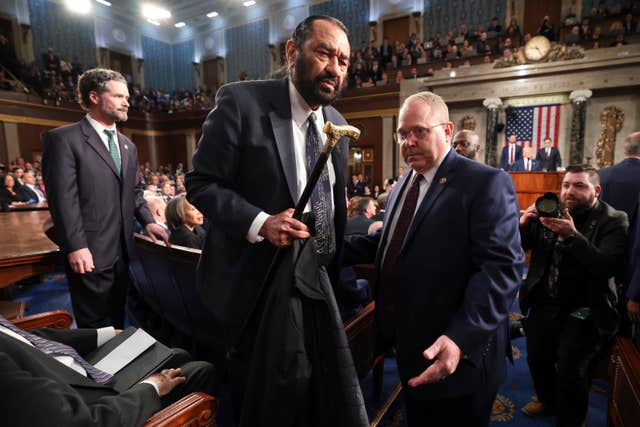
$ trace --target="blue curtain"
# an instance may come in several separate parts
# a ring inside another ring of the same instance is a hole
[[[424,15],[424,38],[434,37],[437,32],[441,32],[443,36],[450,31],[457,33],[460,24],[465,23],[468,29],[472,32],[478,24],[483,24],[486,28],[493,17],[497,17],[504,29],[504,22],[506,14],[506,2],[503,0],[424,0],[423,7]]]
[[[350,1],[344,0],[331,0],[323,3],[311,5],[309,9],[310,15],[326,15],[334,17],[343,22],[349,31],[349,39],[352,49],[360,49],[362,40],[368,43],[369,39],[369,24],[370,4],[369,0],[354,0]]]
[[[145,87],[169,91],[174,88],[173,68],[171,50],[171,45],[142,35],[142,48],[144,60],[144,65]]]
[[[196,87],[195,72],[192,63],[194,60],[194,40],[190,40],[172,45],[174,88],[177,89],[190,89]]]
[[[269,72],[269,54],[268,50],[269,36],[269,21],[265,19],[237,27],[225,30],[225,36],[227,75],[227,81],[238,81],[242,70],[246,71],[247,75],[249,79],[259,79],[265,77]]]
[[[62,5],[45,0],[28,0],[29,15],[33,36],[33,47],[37,63],[42,66],[42,55],[49,48],[53,48],[57,55],[70,61],[77,57],[85,70],[96,66],[96,53],[94,20],[92,15],[82,15],[71,13]]]

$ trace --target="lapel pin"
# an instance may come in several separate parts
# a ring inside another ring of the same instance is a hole
[[[440,178],[439,183],[442,184],[446,183],[447,179],[444,177],[442,178]]]
[[[125,144],[124,147],[126,149],[128,149],[128,145]]]

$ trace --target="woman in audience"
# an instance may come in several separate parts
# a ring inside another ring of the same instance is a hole
[[[16,181],[12,174],[9,173],[2,177],[2,187],[0,187],[0,204],[5,205],[12,205],[23,204],[27,202],[28,200],[27,196],[21,192],[19,188],[15,185]]]
[[[169,240],[171,244],[183,246],[201,250],[205,233],[203,226],[203,215],[192,205],[186,199],[185,194],[181,194],[171,199],[167,205],[165,215],[167,225],[171,231]]]

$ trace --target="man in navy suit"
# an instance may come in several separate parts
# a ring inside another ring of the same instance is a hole
[[[512,167],[511,171],[518,172],[526,171],[528,172],[537,171],[541,170],[538,162],[533,159],[532,151],[532,147],[526,147],[522,150],[523,152],[523,158],[516,162]]]
[[[625,158],[619,163],[611,167],[605,168],[600,171],[601,185],[602,189],[600,199],[606,202],[615,208],[626,212],[631,221],[635,213],[636,196],[640,190],[640,132],[634,132],[625,138],[624,150]]]
[[[499,168],[505,171],[510,171],[515,163],[521,159],[522,159],[522,149],[517,142],[517,136],[514,134],[510,134],[506,145],[503,149],[501,155],[499,166]]]
[[[257,325],[249,322],[243,334],[243,327],[255,305],[259,290],[277,247],[290,247],[294,239],[309,238],[312,230],[327,237],[326,242],[334,239],[334,247],[322,252],[319,262],[326,267],[332,279],[337,280],[337,266],[346,220],[345,175],[348,146],[347,137],[340,139],[325,169],[329,179],[318,183],[319,196],[326,202],[325,209],[305,224],[292,218],[293,210],[307,182],[307,144],[313,133],[324,142],[326,137],[322,129],[326,121],[341,125],[347,122],[330,104],[337,98],[345,80],[349,63],[350,47],[345,26],[333,17],[311,16],[300,23],[286,46],[289,76],[279,80],[240,82],[224,86],[217,92],[216,105],[203,124],[203,134],[193,158],[193,170],[185,176],[189,201],[201,211],[210,221],[197,273],[197,285],[205,303],[224,328],[226,347],[234,349],[235,360],[240,367],[233,371],[239,375],[231,380],[234,410],[239,412]],[[316,211],[309,204],[304,211],[310,214]]]
[[[404,160],[413,169],[402,177],[390,196],[384,228],[374,235],[350,238],[345,242],[344,261],[349,264],[375,261],[378,288],[376,294],[376,323],[385,346],[395,342],[399,370],[405,393],[409,426],[445,425],[487,426],[498,387],[505,377],[507,355],[510,350],[508,335],[508,313],[520,283],[524,259],[518,228],[518,206],[512,181],[506,173],[460,156],[451,147],[450,142],[454,134],[454,125],[449,119],[448,109],[441,97],[429,92],[421,92],[406,99],[400,110],[396,139],[400,144]]]
[[[551,172],[556,171],[558,167],[562,166],[562,162],[559,150],[555,147],[552,146],[551,138],[546,137],[543,143],[545,147],[537,152],[536,159],[540,165],[541,171],[547,171]]]
[[[78,84],[79,101],[88,114],[79,122],[48,131],[43,136],[44,148],[42,164],[49,205],[55,229],[56,242],[67,257],[66,270],[75,318],[79,327],[99,327],[112,325],[122,329],[124,322],[124,310],[129,278],[127,263],[133,248],[133,231],[134,217],[144,226],[148,234],[168,241],[167,235],[155,222],[145,203],[139,183],[139,163],[135,145],[116,129],[116,123],[127,121],[129,95],[126,81],[120,73],[105,69],[93,69],[85,72],[80,78]]]

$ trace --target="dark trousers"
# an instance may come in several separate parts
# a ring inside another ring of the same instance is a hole
[[[128,289],[131,282],[128,267],[122,258],[118,258],[112,267],[104,270],[81,274],[75,273],[67,262],[66,271],[72,304],[77,325],[80,328],[98,328],[108,326],[113,326],[117,329],[123,329],[126,298]]]
[[[498,386],[490,386],[472,394],[450,398],[431,400],[420,400],[408,397],[408,393],[404,393],[407,415],[408,427],[417,427],[446,426],[484,427],[488,426]]]
[[[192,361],[189,353],[182,349],[174,348],[172,350],[174,354],[161,369],[176,368],[181,368],[182,371],[181,376],[186,376],[186,381],[178,385],[168,394],[161,399],[164,408],[185,396],[196,391],[204,392],[210,395],[216,395],[219,387],[220,380],[215,368],[211,363],[203,361]]]
[[[527,340],[527,359],[538,399],[551,410],[556,412],[558,426],[580,426],[585,419],[587,411],[590,386],[590,364],[604,343],[604,339],[599,335],[591,317],[580,319],[567,314],[555,311],[533,310],[524,323]]]

